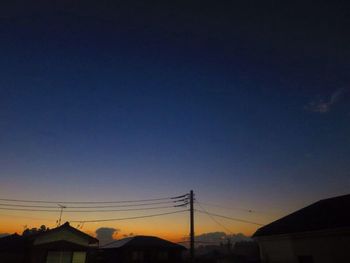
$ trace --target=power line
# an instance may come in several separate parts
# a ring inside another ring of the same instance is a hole
[[[175,203],[184,202],[185,203],[187,199],[181,199],[177,200],[160,202],[144,203],[138,204],[110,205],[87,206],[66,206],[67,209],[76,209],[95,208],[107,208],[126,207],[132,207],[147,206],[163,204],[171,204]],[[11,207],[15,207],[34,208],[57,208],[57,204],[56,206],[36,205],[13,204],[6,204],[0,203],[0,206]]]
[[[187,209],[185,210],[181,210],[173,212],[164,213],[147,215],[142,216],[128,217],[121,218],[105,219],[87,220],[75,220],[69,222],[76,223],[83,223],[100,222],[114,221],[129,220],[145,218],[161,216],[173,214],[185,212],[186,212],[190,211]]]
[[[150,210],[165,209],[174,208],[177,206],[161,206],[159,207],[154,207],[138,208],[122,209],[118,209],[100,210],[64,210],[65,214],[67,212],[77,212],[75,213],[84,212],[90,213],[88,212],[117,212],[134,211],[139,211]]]
[[[56,201],[36,200],[32,200],[14,199],[0,198],[0,201],[12,202],[33,203],[40,203],[55,204],[59,203],[64,204],[98,204],[119,203],[130,203],[147,202],[165,200],[174,200],[184,198],[188,196],[188,194],[184,194],[184,195],[169,197],[157,198],[149,199],[131,200],[111,201]]]
[[[216,217],[219,217],[235,221],[251,224],[262,226],[265,224],[263,224],[247,220],[237,218],[229,217],[224,215],[214,214],[216,213],[211,213],[201,210],[196,209],[195,211],[202,213],[209,214]]]
[[[222,208],[233,210],[237,210],[246,212],[251,213],[260,213],[260,212],[255,210],[243,208],[236,207],[232,207],[226,206],[210,203],[204,202],[199,202],[202,204],[209,206],[217,207]]]
[[[235,234],[234,233],[220,222],[219,221],[215,219],[215,217],[210,214],[199,202],[196,202],[204,211],[212,220],[220,226],[231,234]]]
[[[98,210],[65,210],[69,208],[65,208],[64,212],[66,213],[69,212],[73,213],[77,213],[84,212],[82,213],[99,212],[117,212],[130,211],[134,211],[153,210],[158,209],[175,208],[175,206],[163,206],[159,207],[152,207],[140,208],[122,209],[118,209]],[[0,210],[17,211],[21,211],[40,212],[59,212],[60,210],[60,208],[54,209],[56,210],[50,209],[52,210],[46,209],[37,209],[17,208],[4,208],[0,207]]]

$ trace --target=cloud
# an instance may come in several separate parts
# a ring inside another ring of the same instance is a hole
[[[332,93],[331,95],[327,100],[323,99],[319,99],[316,101],[311,101],[307,106],[306,104],[305,109],[313,112],[324,113],[326,113],[330,111],[331,107],[339,101],[342,97],[345,92],[345,89],[339,89]]]
[[[197,241],[199,246],[200,245],[204,246],[209,245],[220,245],[220,243],[226,243],[229,238],[231,240],[229,241],[233,244],[240,241],[251,241],[253,240],[249,237],[248,237],[241,233],[233,234],[227,234],[224,232],[207,232],[209,233],[204,233],[200,235],[195,236],[195,241]],[[183,239],[188,240],[188,237]]]
[[[103,245],[114,241],[115,240],[113,237],[114,234],[119,231],[118,229],[106,227],[100,227],[102,228],[98,228],[95,232],[96,234],[96,238],[99,239],[100,244]]]
[[[227,236],[226,233],[222,232],[210,232],[208,233],[204,233],[200,235],[196,236],[195,235],[195,240],[198,241],[202,242],[215,243],[219,244],[221,242],[225,240]]]

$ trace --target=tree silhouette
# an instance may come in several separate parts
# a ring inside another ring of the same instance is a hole
[[[44,225],[41,225],[40,228],[35,228],[37,227],[31,228],[27,228],[24,230],[22,234],[23,236],[27,236],[35,234],[44,232],[49,230],[49,228]]]

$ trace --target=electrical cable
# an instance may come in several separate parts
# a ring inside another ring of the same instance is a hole
[[[73,213],[81,213],[104,212],[115,212],[132,211],[136,211],[151,210],[160,209],[173,208],[176,206],[162,206],[160,207],[152,207],[140,208],[122,209],[118,209],[98,210],[65,210],[68,208],[64,208],[64,213],[70,212]],[[50,210],[40,209],[36,209],[16,208],[4,208],[0,207],[0,210],[11,211],[21,211],[40,212],[60,212],[60,209]]]
[[[13,202],[33,203],[37,203],[58,204],[56,203],[65,204],[98,204],[119,203],[128,203],[147,202],[165,200],[173,200],[187,197],[189,195],[187,194],[183,195],[170,197],[158,198],[149,199],[131,200],[111,201],[56,201],[36,200],[30,200],[16,199],[0,198],[0,201]]]
[[[212,220],[213,221],[227,231],[231,234],[235,234],[233,232],[217,220],[216,221],[215,217],[210,214],[197,200],[196,202]]]
[[[128,217],[121,218],[105,219],[87,220],[74,220],[68,222],[77,223],[83,223],[100,222],[114,221],[129,220],[145,218],[155,217],[160,216],[173,214],[186,212],[190,211],[187,209],[186,210],[182,210],[173,212],[164,213],[147,215],[142,216]]]
[[[236,210],[245,212],[249,213],[253,213],[268,214],[264,212],[251,209],[249,209],[237,207],[224,206],[222,205],[216,204],[205,202],[200,202],[200,203],[205,205],[208,206],[223,208],[232,210]]]
[[[202,210],[195,209],[195,211],[202,213],[208,214],[206,213],[208,213],[213,216],[218,217],[219,217],[231,220],[240,222],[245,223],[252,224],[256,225],[263,226],[264,224],[259,223],[247,220],[236,218],[230,217],[223,215],[221,215],[213,213],[206,212]]]
[[[68,206],[65,208],[76,209],[95,208],[106,208],[125,207],[130,207],[147,206],[163,204],[171,204],[180,202],[184,202],[187,200],[185,199],[180,199],[182,200],[178,200],[161,202],[143,203],[139,204],[119,205],[109,205],[89,206]],[[11,207],[15,207],[34,208],[57,208],[57,206],[36,205],[13,204],[6,204],[0,203],[0,207],[2,206]]]

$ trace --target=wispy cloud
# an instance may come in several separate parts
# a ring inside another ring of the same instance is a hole
[[[315,100],[310,102],[309,104],[305,106],[305,109],[313,112],[322,113],[326,113],[330,111],[333,105],[335,105],[343,96],[345,92],[345,89],[339,89],[332,93],[329,98],[325,99],[318,99],[316,102]]]

